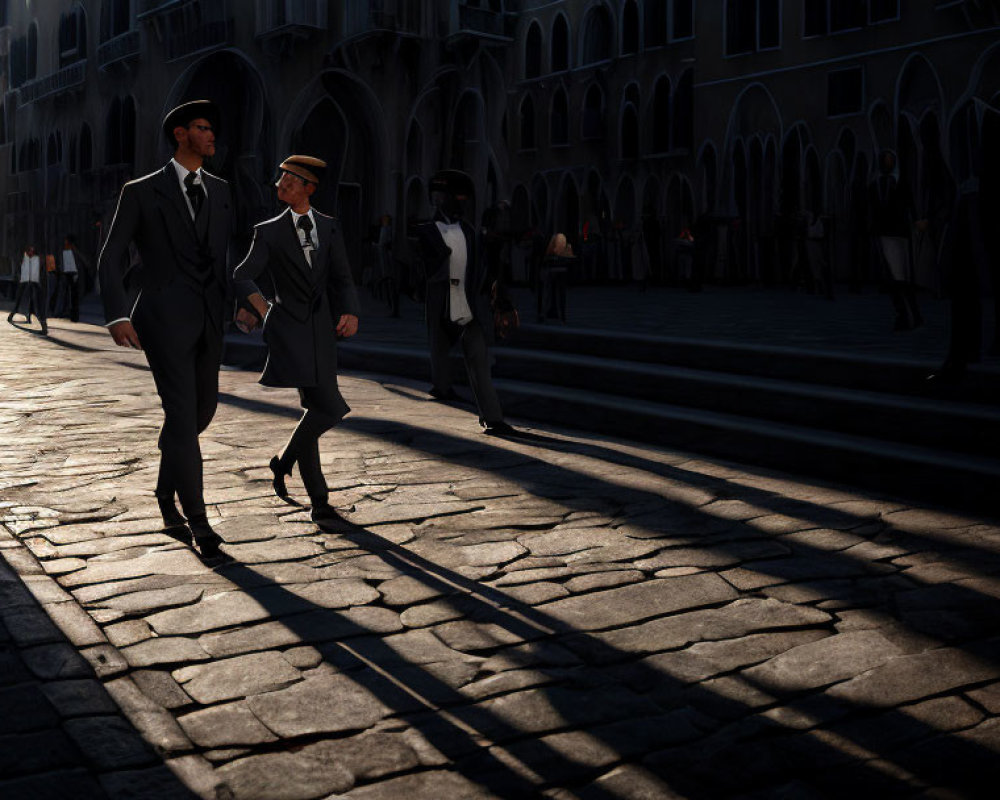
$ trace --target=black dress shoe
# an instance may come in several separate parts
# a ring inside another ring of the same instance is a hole
[[[270,461],[268,465],[273,474],[272,483],[273,489],[276,495],[283,500],[288,500],[289,496],[285,482],[285,478],[288,473],[282,471],[280,460],[276,455]]]
[[[188,523],[198,552],[204,562],[213,564],[220,563],[229,557],[219,549],[224,540],[214,531],[206,520],[199,520]]]
[[[461,401],[461,396],[457,394],[454,389],[450,388],[446,390],[440,390],[436,388],[431,388],[429,394],[437,401],[442,402]]]
[[[158,495],[156,497],[160,512],[164,523],[164,527],[168,529],[186,526],[187,522],[177,509],[172,496],[166,497]]]
[[[335,524],[343,521],[335,508],[328,503],[325,502],[313,505],[310,514],[312,521],[318,525],[322,526]]]
[[[517,430],[503,420],[496,421],[487,421],[483,432],[487,435],[501,437],[517,435]]]

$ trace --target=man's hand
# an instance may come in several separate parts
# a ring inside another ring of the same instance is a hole
[[[336,334],[344,338],[348,338],[354,335],[358,329],[358,317],[350,314],[345,314],[341,316],[336,328]]]
[[[109,331],[117,346],[128,346],[140,350],[142,349],[138,336],[132,324],[129,320],[121,320],[109,326]]]
[[[258,293],[254,293],[247,298],[250,303],[257,312],[262,320],[267,314],[270,306],[264,297]]]
[[[235,321],[238,328],[244,333],[248,333],[257,328],[260,323],[259,317],[251,311],[243,308],[239,308],[235,316]]]

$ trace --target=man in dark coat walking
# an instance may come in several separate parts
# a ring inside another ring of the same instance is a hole
[[[165,525],[170,528],[187,524],[204,559],[219,559],[221,539],[208,524],[203,494],[203,468],[198,436],[211,422],[217,406],[227,280],[227,253],[231,234],[232,202],[228,183],[202,169],[204,160],[214,154],[219,118],[217,107],[207,99],[184,103],[166,114],[162,131],[176,150],[174,156],[162,169],[125,184],[98,263],[103,304],[109,332],[118,346],[130,346],[145,352],[165,414],[158,444],[162,455],[155,493]],[[137,275],[127,278],[142,288],[133,306],[126,291],[129,243],[134,242],[142,262]],[[236,296],[250,302],[262,316],[267,306],[251,284],[236,287]],[[240,309],[247,325],[257,320],[248,310]],[[173,497],[178,497],[185,516],[179,514]]]
[[[358,329],[359,302],[348,263],[343,236],[338,221],[311,207],[310,199],[325,172],[327,163],[313,157],[293,154],[279,166],[278,197],[288,208],[276,217],[255,226],[253,243],[246,258],[234,270],[234,279],[253,281],[265,275],[268,286],[263,290],[273,301],[266,318],[263,333],[269,354],[260,382],[268,386],[298,388],[304,413],[282,452],[269,461],[275,493],[284,500],[288,498],[285,479],[296,462],[312,505],[311,518],[320,525],[338,519],[328,500],[328,487],[322,472],[318,442],[321,435],[336,425],[350,410],[340,393],[337,382],[336,337],[352,337]]]
[[[466,208],[474,196],[474,187],[470,176],[458,170],[441,170],[433,176],[429,184],[430,199],[436,210],[433,220],[416,226],[417,250],[426,281],[425,301],[430,353],[432,381],[431,396],[443,401],[458,399],[453,386],[448,351],[457,341],[461,344],[471,386],[479,412],[480,423],[489,435],[503,436],[515,434],[516,430],[504,421],[502,409],[491,379],[488,348],[493,331],[491,290],[498,276],[490,273],[475,231],[463,218]]]

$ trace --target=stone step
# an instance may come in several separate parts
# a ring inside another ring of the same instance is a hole
[[[504,346],[513,349],[536,350],[594,356],[608,359],[686,367],[708,371],[749,375],[899,394],[921,395],[927,392],[926,376],[940,365],[930,361],[880,357],[840,351],[660,336],[548,325],[526,324]],[[1000,370],[973,365],[961,388],[961,397],[967,401],[996,405],[1000,404]]]
[[[494,378],[508,417],[557,424],[806,474],[904,496],[918,496],[955,507],[993,509],[1000,484],[1000,459],[990,457],[997,449],[1000,410],[976,404],[920,398],[637,362],[625,362],[566,353],[543,353],[499,346],[495,351]],[[429,360],[424,348],[349,342],[339,344],[338,357],[342,369],[429,381]],[[263,362],[263,346],[242,336],[227,340],[227,362],[258,368]],[[465,375],[459,355],[453,358],[456,379]]]
[[[496,349],[495,377],[596,391],[652,401],[920,445],[986,455],[1000,452],[1000,407],[935,398],[911,396],[688,368],[608,359],[565,353],[500,348]]]

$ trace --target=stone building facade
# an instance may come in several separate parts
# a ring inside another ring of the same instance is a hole
[[[509,202],[512,230],[564,231],[578,243],[643,230],[655,276],[670,281],[674,273],[672,242],[681,228],[697,224],[724,244],[711,263],[709,277],[720,280],[767,280],[780,260],[781,221],[806,211],[826,215],[830,255],[842,280],[857,269],[857,199],[880,148],[896,149],[919,204],[939,179],[996,181],[997,164],[977,143],[996,139],[996,110],[1000,105],[1000,11],[990,0],[428,0],[0,0],[0,177],[4,207],[0,254],[15,255],[28,242],[51,249],[71,230],[94,250],[124,180],[153,170],[169,156],[158,126],[166,110],[187,99],[209,97],[222,105],[225,123],[213,168],[232,182],[239,197],[241,231],[274,210],[273,165],[289,152],[306,151],[328,159],[332,176],[315,204],[342,217],[356,263],[362,263],[368,229],[386,211],[397,221],[426,215],[426,178],[438,166],[469,170],[478,188],[476,215],[500,200]],[[936,286],[935,266],[923,263],[920,282]],[[586,277],[605,278],[615,271],[605,260]],[[405,225],[396,223],[396,237],[403,244]]]

